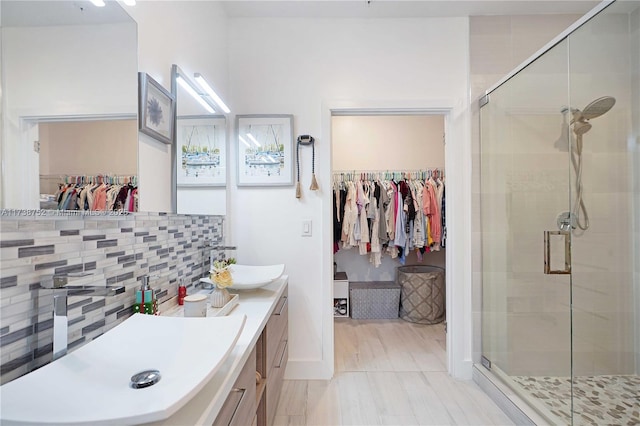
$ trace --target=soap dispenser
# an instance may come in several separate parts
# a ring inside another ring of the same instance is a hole
[[[152,315],[156,314],[157,310],[157,304],[154,293],[150,286],[149,281],[149,276],[144,275],[141,280],[142,281],[140,289],[136,292],[136,296],[134,308],[134,313],[142,313]]]

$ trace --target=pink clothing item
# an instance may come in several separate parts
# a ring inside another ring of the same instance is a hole
[[[105,184],[96,189],[94,193],[94,199],[93,206],[92,210],[97,211],[106,211],[106,194],[107,188]]]
[[[434,188],[430,181],[426,181],[422,192],[423,202],[423,213],[428,217],[431,234],[433,239],[436,244],[440,244],[441,234],[441,219]]]

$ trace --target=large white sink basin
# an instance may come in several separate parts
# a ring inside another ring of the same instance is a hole
[[[271,283],[281,277],[284,272],[285,266],[284,264],[260,266],[244,265],[234,264],[229,266],[232,275],[233,283],[230,288],[232,290],[248,290],[262,287]],[[199,281],[207,283],[213,284],[209,278],[203,278]]]
[[[234,347],[246,320],[246,316],[197,318],[165,317],[136,314],[98,338],[75,351],[39,369],[0,387],[1,402],[0,421],[2,425],[48,424],[69,425],[133,424],[150,422],[165,419],[182,407],[201,389],[219,368]],[[142,389],[135,389],[130,386],[130,379],[134,374],[147,369],[158,369],[161,375],[160,382]]]

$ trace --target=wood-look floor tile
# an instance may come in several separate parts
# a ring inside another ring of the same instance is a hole
[[[306,414],[307,424],[320,426],[333,425],[341,425],[340,390],[336,380],[324,381],[314,380],[308,382],[308,387],[307,396],[308,398]]]
[[[307,424],[306,421],[305,416],[295,416],[279,415],[275,415],[273,426],[303,426]]]
[[[409,426],[418,425],[418,423],[414,416],[409,415],[399,416],[386,416],[382,415],[381,418],[381,424],[391,426]]]
[[[408,396],[403,388],[398,376],[397,372],[366,372],[378,414],[382,416],[399,416],[411,414],[411,407],[408,401]]]
[[[446,408],[442,403],[438,395],[438,389],[433,388],[422,373],[408,372],[398,372],[398,376],[403,388],[408,396],[408,401],[411,407],[412,412],[419,424],[424,425],[449,425],[454,424],[453,418],[449,414]]]
[[[302,416],[306,414],[307,392],[308,381],[302,380],[292,380],[288,381],[284,381],[283,386],[276,411],[276,416]]]
[[[359,425],[513,425],[511,421],[474,382],[453,380],[447,373],[446,337],[443,324],[427,325],[410,323],[400,320],[363,320],[342,319],[335,321],[335,375],[331,381],[285,381],[276,415],[276,426],[305,424],[318,426]]]
[[[380,419],[377,413],[376,403],[369,384],[366,372],[342,372],[335,375],[334,378],[340,390],[340,401],[341,425],[380,425]]]

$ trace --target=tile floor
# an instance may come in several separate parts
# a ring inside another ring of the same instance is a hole
[[[447,375],[444,324],[430,325],[413,324],[400,320],[354,320],[346,318],[335,320],[335,375],[331,381],[285,381],[276,414],[275,425],[513,425],[510,420],[473,381],[457,381]]]
[[[633,426],[640,425],[640,376],[580,376],[575,379],[574,386],[574,425],[618,425]],[[570,424],[571,420],[571,381],[569,377],[540,377],[518,376],[513,378],[515,382],[522,386],[525,391],[545,404],[554,415],[558,417],[559,423]]]

